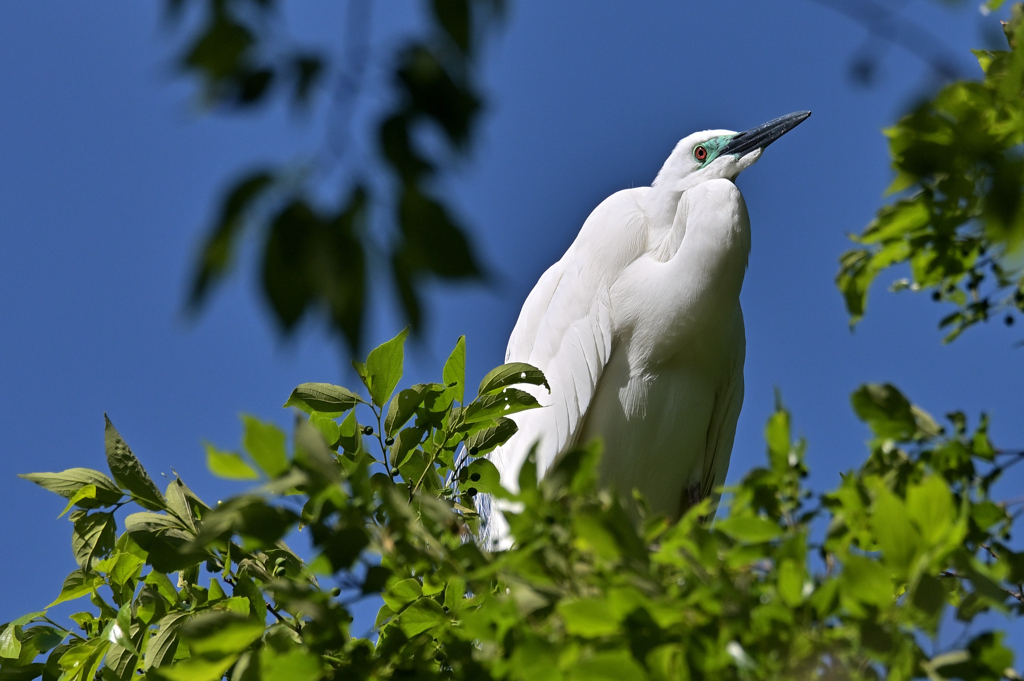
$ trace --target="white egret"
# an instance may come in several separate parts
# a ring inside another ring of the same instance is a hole
[[[750,250],[750,223],[744,199],[734,182],[739,173],[756,162],[767,146],[807,118],[811,112],[796,112],[743,132],[712,130],[695,133],[679,141],[650,186],[623,190],[607,198],[591,213],[565,255],[545,272],[527,298],[508,343],[506,360],[534,364],[546,374],[552,392],[537,388],[532,392],[545,407],[513,415],[520,432],[489,456],[500,472],[502,486],[516,492],[519,471],[535,442],[538,475],[542,477],[561,453],[596,436],[604,440],[600,480],[627,496],[634,487],[644,494],[652,510],[675,518],[724,483],[743,397],[744,327],[739,297]],[[477,503],[487,518],[482,538],[487,546],[506,549],[511,543],[506,520],[486,497]]]

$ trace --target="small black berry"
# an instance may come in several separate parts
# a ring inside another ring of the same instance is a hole
[[[399,475],[399,470],[397,467],[393,467],[390,469],[390,473],[391,477],[395,477]]]
[[[338,587],[334,587],[330,590],[330,594],[332,597],[336,597],[340,595],[341,591],[342,590]]]
[[[481,477],[479,473],[474,473],[470,475],[470,480],[474,482],[475,482],[479,481]]]
[[[469,451],[470,455],[475,456],[478,452],[479,451],[477,447],[471,447]]]
[[[374,431],[372,427],[368,425],[363,428],[363,434],[368,436],[373,434]]]
[[[385,439],[385,445],[387,446],[391,446],[393,445],[395,441],[393,437],[389,437]]]
[[[1008,314],[1005,318],[1004,322],[1007,326],[1011,326],[1013,325],[1015,320],[1014,320],[1013,316]]]
[[[933,301],[940,301],[941,299],[941,293],[937,290],[932,293],[931,297]]]
[[[471,487],[467,490],[467,494],[471,497],[475,497],[476,496],[478,492],[476,488]]]

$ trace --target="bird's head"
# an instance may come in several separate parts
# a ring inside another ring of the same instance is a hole
[[[693,133],[679,142],[666,161],[654,182],[655,186],[667,184],[672,191],[684,191],[705,181],[721,178],[734,180],[738,174],[756,162],[766,147],[805,120],[811,112],[803,111],[789,114],[742,132],[723,130],[709,130]]]

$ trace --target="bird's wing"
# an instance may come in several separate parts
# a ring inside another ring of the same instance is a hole
[[[511,489],[517,489],[518,472],[532,446],[539,441],[537,453],[537,470],[542,476],[561,452],[574,444],[580,426],[612,349],[612,322],[609,301],[610,288],[618,274],[646,249],[646,219],[639,206],[639,189],[617,192],[599,205],[587,220],[576,240],[560,261],[547,270],[526,300],[508,345],[506,360],[530,363],[543,371],[551,388],[550,396],[542,387],[532,390],[541,404],[550,406],[513,415],[520,431],[509,443],[493,452],[490,457],[501,473],[502,484]]]
[[[744,386],[743,369],[745,354],[745,342],[742,329],[742,319],[740,315],[740,342],[733,359],[731,372],[727,383],[716,396],[711,422],[709,426],[709,440],[701,486],[701,498],[706,498],[724,484],[732,451],[737,423],[744,397]]]

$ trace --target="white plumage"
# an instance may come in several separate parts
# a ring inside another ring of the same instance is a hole
[[[594,209],[565,255],[545,272],[526,300],[508,344],[506,362],[528,362],[544,371],[552,392],[537,387],[531,391],[545,407],[515,414],[519,433],[490,455],[506,488],[517,491],[519,470],[532,446],[537,443],[537,474],[543,476],[559,455],[574,445],[600,436],[604,443],[600,479],[627,497],[634,487],[644,494],[653,511],[675,518],[724,482],[743,396],[744,329],[739,297],[750,248],[750,225],[745,202],[733,179],[758,159],[766,146],[806,118],[810,112],[797,112],[742,133],[720,130],[695,133],[678,142],[651,186],[619,191]],[[499,509],[491,509],[482,537],[494,549],[511,546],[508,526]]]

